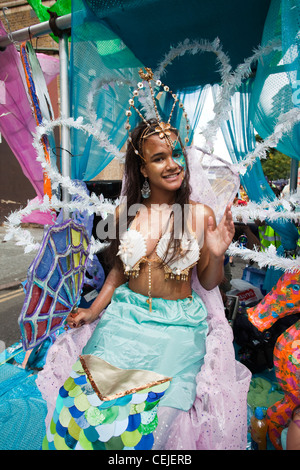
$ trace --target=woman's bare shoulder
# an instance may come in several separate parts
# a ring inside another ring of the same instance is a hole
[[[215,216],[214,213],[213,209],[209,206],[208,205],[190,200],[189,203],[193,212],[196,213],[200,213],[204,215],[205,217],[206,218],[210,216]]]

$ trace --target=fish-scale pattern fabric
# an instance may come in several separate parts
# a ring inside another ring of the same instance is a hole
[[[52,419],[42,445],[42,450],[150,450],[154,442],[153,432],[157,426],[158,422],[157,411],[158,405],[169,385],[169,381],[140,391],[107,401],[102,401],[94,390],[79,360],[74,365],[70,376],[60,389]]]

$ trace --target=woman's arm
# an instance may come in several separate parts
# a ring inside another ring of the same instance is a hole
[[[66,321],[71,328],[75,328],[81,326],[86,323],[91,323],[97,319],[102,311],[105,309],[110,302],[115,289],[126,282],[126,278],[121,267],[115,266],[109,273],[104,283],[102,288],[97,297],[89,308],[85,309],[79,308],[76,314],[69,314]]]
[[[295,421],[291,421],[291,422],[288,428],[287,437],[287,445],[286,449],[289,450],[300,450],[300,419],[298,419],[298,423]]]
[[[211,290],[220,284],[224,276],[224,255],[234,235],[235,230],[231,212],[231,205],[227,205],[224,215],[218,226],[216,224],[215,216],[213,210],[207,206],[205,206],[204,219],[204,243],[201,251],[201,255],[197,267],[197,272],[199,281],[206,290]]]
[[[300,406],[298,406],[293,410],[292,420],[289,425],[287,435],[287,444],[286,449],[289,450],[300,450]]]

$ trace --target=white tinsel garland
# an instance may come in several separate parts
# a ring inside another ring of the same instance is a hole
[[[287,134],[292,130],[293,126],[300,122],[300,108],[294,108],[279,116],[277,123],[272,134],[267,138],[263,141],[258,143],[253,151],[247,154],[244,159],[239,162],[234,164],[235,169],[243,176],[246,172],[248,167],[251,167],[257,159],[262,159],[266,158],[268,149],[276,147],[279,141]]]
[[[59,118],[55,120],[50,121],[44,120],[41,125],[37,127],[36,132],[34,136],[34,140],[33,145],[41,145],[40,142],[41,136],[45,134],[47,135],[54,127],[64,126],[77,129],[82,131],[88,134],[93,136],[97,141],[100,147],[103,147],[108,153],[112,153],[118,160],[123,161],[124,157],[124,153],[119,151],[119,149],[113,144],[111,142],[107,134],[102,129],[102,119],[98,119],[91,123],[83,123],[84,119],[80,115],[76,120],[72,118],[64,118],[66,119]],[[44,161],[45,159],[41,159]]]
[[[300,222],[300,212],[296,212],[292,211],[292,207],[288,200],[276,200],[271,202],[266,200],[264,200],[259,204],[251,201],[247,202],[247,206],[232,206],[232,212],[234,221],[246,223],[255,221],[256,220],[264,221],[266,220],[270,221],[291,220],[295,222]]]
[[[155,76],[158,78],[165,72],[165,68],[173,62],[177,57],[183,56],[186,53],[194,54],[206,52],[214,53],[220,66],[219,71],[221,79],[220,93],[214,107],[214,111],[215,115],[213,119],[208,122],[206,127],[201,133],[204,137],[206,142],[205,146],[205,150],[211,153],[213,148],[213,143],[216,137],[219,128],[222,121],[228,119],[228,114],[231,109],[231,104],[230,100],[235,91],[241,84],[243,80],[249,77],[251,73],[251,64],[258,60],[262,56],[270,54],[273,50],[281,48],[281,42],[277,40],[270,41],[266,46],[257,48],[254,52],[252,56],[248,58],[233,71],[230,62],[229,57],[223,51],[222,47],[218,38],[211,42],[206,40],[194,41],[187,39],[171,49],[161,62],[155,72]]]
[[[120,86],[134,87],[136,85],[132,81],[124,79],[120,80],[119,78],[113,77],[106,77],[104,78],[95,78],[91,83],[91,88],[87,95],[87,103],[86,114],[89,118],[89,122],[96,122],[98,118],[96,111],[93,104],[96,95],[99,90],[106,87],[115,85]]]
[[[88,211],[89,214],[96,213],[114,213],[116,204],[97,197],[94,193],[89,196],[83,188],[70,179],[70,177],[62,175],[46,161],[43,146],[41,142],[42,136],[46,135],[55,127],[63,125],[81,130],[95,137],[100,146],[104,147],[109,152],[114,152],[117,158],[123,159],[123,155],[115,146],[111,144],[105,132],[101,131],[102,125],[101,120],[97,120],[95,124],[83,124],[83,117],[76,120],[71,118],[67,119],[59,119],[52,121],[43,121],[42,125],[38,126],[34,137],[33,146],[37,151],[37,159],[41,164],[43,169],[51,180],[53,189],[57,188],[59,184],[66,189],[71,196],[76,196],[78,200],[67,202],[62,202],[54,194],[50,199],[46,194],[41,201],[30,201],[26,207],[9,215],[5,223],[6,233],[4,239],[7,241],[14,238],[17,244],[25,247],[24,251],[27,253],[38,249],[40,243],[36,243],[30,232],[21,228],[22,217],[27,216],[36,210],[43,212],[47,212],[53,210],[59,211],[62,207],[71,210],[69,211],[77,210],[81,212]],[[91,254],[106,245],[98,243],[93,239],[91,242]]]
[[[58,119],[54,121],[45,121],[42,125],[38,127],[34,139],[33,145],[36,149],[38,154],[37,159],[41,164],[44,170],[51,180],[53,189],[56,189],[59,184],[68,191],[71,196],[77,196],[82,200],[82,204],[86,204],[86,209],[90,205],[94,205],[99,206],[99,198],[93,193],[89,196],[82,187],[78,186],[69,176],[63,176],[47,162],[44,156],[43,146],[41,142],[41,137],[46,134],[47,134],[55,127],[62,125],[82,130],[90,135],[94,135],[100,146],[105,148],[109,152],[114,152],[117,158],[123,159],[123,154],[112,144],[108,141],[106,133],[102,132],[101,129],[102,124],[98,120],[96,124],[92,125],[82,123],[83,119],[79,118],[76,120],[70,118],[68,119]]]
[[[95,80],[87,97],[88,116],[91,122],[84,124],[83,117],[64,119],[60,118],[54,121],[45,121],[37,128],[33,145],[37,152],[37,159],[51,180],[53,189],[60,185],[67,190],[71,196],[77,196],[78,200],[63,203],[54,196],[50,200],[46,195],[42,202],[30,202],[27,207],[10,215],[6,220],[7,233],[5,239],[15,238],[18,245],[25,245],[25,252],[38,248],[39,244],[35,243],[29,231],[20,228],[23,215],[28,215],[35,210],[43,211],[58,210],[63,207],[71,211],[76,210],[82,212],[87,210],[89,214],[102,212],[113,213],[116,205],[98,198],[95,194],[87,195],[84,189],[71,180],[68,176],[63,176],[46,162],[41,137],[49,133],[54,127],[61,126],[73,127],[93,136],[106,151],[113,154],[118,160],[123,161],[124,155],[118,148],[111,143],[107,135],[102,129],[102,120],[97,118],[93,105],[94,96],[98,89],[113,82],[117,83],[113,78],[103,80]],[[207,125],[206,129],[202,132],[206,140],[206,146],[210,151],[218,129],[222,120],[227,119],[231,106],[230,99],[236,89],[251,72],[251,64],[261,56],[281,47],[278,41],[270,43],[257,49],[252,56],[247,59],[233,72],[228,57],[223,51],[218,38],[214,42],[202,41],[192,41],[186,40],[171,49],[154,74],[158,79],[163,73],[165,68],[177,57],[183,55],[187,52],[191,54],[206,52],[211,52],[215,54],[220,66],[219,70],[222,81],[221,91],[214,108],[215,116]],[[296,108],[279,117],[272,135],[263,142],[257,145],[255,150],[247,155],[243,161],[232,165],[243,175],[248,167],[258,158],[265,158],[267,149],[276,146],[279,140],[292,129],[293,125],[300,121],[300,111]],[[264,201],[260,204],[250,203],[241,209],[233,206],[232,212],[235,219],[246,223],[257,218],[261,220],[277,220],[281,218],[295,221],[299,221],[299,214],[291,211],[287,203],[282,202],[283,210],[278,211],[278,201],[272,202]],[[228,250],[229,254],[255,261],[261,266],[272,266],[276,268],[291,271],[299,270],[299,257],[293,260],[277,256],[275,248],[271,247],[265,252],[259,252],[255,250],[242,249],[235,244],[231,244]],[[91,245],[92,254],[107,245],[92,238]],[[147,109],[147,97],[140,96],[140,101]]]
[[[300,272],[300,256],[293,259],[289,258],[282,257],[277,255],[275,246],[271,245],[263,252],[256,249],[251,250],[246,248],[239,247],[238,242],[230,244],[230,245],[226,253],[230,256],[238,256],[246,260],[252,260],[256,262],[260,267],[272,266],[276,269],[281,269],[287,272]]]
[[[205,129],[201,131],[206,141],[207,149],[212,151],[212,144],[216,137],[218,129],[220,128],[221,122],[228,119],[228,114],[232,108],[231,103],[231,98],[236,91],[241,85],[243,80],[244,80],[250,76],[252,72],[251,68],[251,64],[256,62],[261,57],[269,54],[276,49],[281,49],[281,43],[279,40],[269,41],[264,47],[260,46],[255,50],[253,55],[248,58],[241,64],[237,66],[236,70],[229,74],[223,74],[227,78],[223,79],[220,87],[220,91],[213,110],[215,114],[214,118],[208,122]],[[222,70],[221,72],[220,71],[222,77]]]
[[[187,53],[194,55],[198,53],[210,52],[215,54],[220,65],[220,73],[222,82],[227,81],[231,72],[231,68],[230,61],[228,56],[222,49],[219,38],[215,38],[214,42],[210,42],[206,40],[195,41],[191,41],[188,39],[186,39],[182,42],[178,43],[178,45],[171,48],[169,52],[165,55],[164,59],[160,62],[154,74],[155,77],[160,78],[165,72],[166,67],[172,63],[174,59]]]
[[[82,213],[87,210],[88,214],[99,213],[114,213],[117,202],[113,203],[105,200],[103,196],[96,201],[91,202],[87,205],[86,201],[79,201],[77,200],[64,203],[54,196],[50,199],[46,194],[42,201],[38,200],[29,201],[26,207],[20,210],[11,213],[4,224],[6,231],[4,239],[6,242],[15,238],[17,246],[24,246],[24,252],[27,253],[37,250],[40,244],[36,242],[29,230],[21,228],[22,218],[29,215],[34,211],[47,212],[51,210],[59,211],[61,208],[65,208],[71,211],[77,210]],[[90,257],[94,253],[105,247],[107,245],[93,239],[92,238],[91,243]]]

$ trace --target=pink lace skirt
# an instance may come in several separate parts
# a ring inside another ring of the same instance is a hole
[[[154,444],[153,449],[162,450],[226,450],[230,449],[245,450],[247,443],[247,395],[251,378],[249,370],[235,359],[232,330],[225,317],[223,304],[218,288],[207,292],[201,287],[194,277],[193,288],[200,296],[204,302],[208,312],[208,319],[209,330],[206,340],[206,352],[201,370],[195,377],[196,385],[196,398],[192,407],[188,411],[184,411],[169,407],[158,407],[158,425],[154,433]],[[68,377],[73,366],[96,327],[97,322],[69,331],[59,336],[49,351],[44,369],[38,374],[37,384],[48,406],[48,414],[46,420],[46,426],[48,427],[55,407],[59,389]]]

